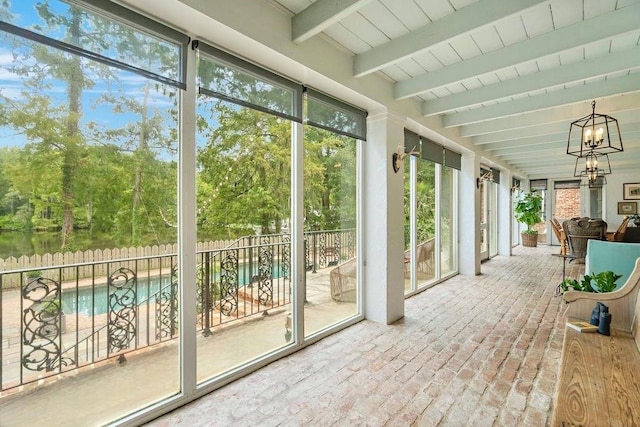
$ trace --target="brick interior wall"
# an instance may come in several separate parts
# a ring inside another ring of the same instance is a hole
[[[580,189],[556,189],[556,198],[555,211],[553,215],[556,218],[561,222],[564,220],[580,216]]]

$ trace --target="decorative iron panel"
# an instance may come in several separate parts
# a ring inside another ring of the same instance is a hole
[[[61,287],[60,283],[48,278],[39,277],[31,280],[22,290],[22,298],[32,303],[23,310],[23,320],[22,347],[23,351],[22,366],[27,369],[34,371],[46,371],[61,370],[61,368],[75,364],[74,359],[67,357],[62,357],[61,347],[62,335],[64,331],[64,316],[61,303]]]
[[[273,248],[270,243],[270,239],[266,238],[261,238],[261,245],[259,249],[258,264],[259,279],[258,290],[258,296],[260,303],[266,305],[272,303],[273,299]]]
[[[347,249],[348,255],[348,259],[354,258],[355,256],[355,232],[353,231],[348,231],[346,232],[347,236],[347,245],[348,245]]]
[[[136,333],[137,280],[135,272],[128,268],[122,267],[111,274],[108,279],[108,354],[112,355],[130,347],[131,342],[135,339]]]
[[[339,264],[341,252],[341,243],[342,239],[341,238],[342,236],[340,232],[336,232],[338,233],[333,233],[334,239],[333,261],[333,262],[330,264],[335,265]]]
[[[219,308],[221,313],[227,316],[231,316],[237,311],[238,305],[238,289],[239,263],[238,259],[239,253],[238,249],[232,249],[221,252],[220,285],[220,299]]]
[[[160,290],[156,296],[156,339],[161,340],[172,338],[177,334],[178,322],[178,289],[177,266],[172,267],[171,283]]]
[[[305,234],[304,236],[304,240],[305,260],[305,269],[308,271],[312,266],[310,260],[309,235]]]
[[[283,245],[281,265],[280,267],[282,270],[282,277],[286,280],[290,280],[291,265],[290,246],[290,237],[286,234],[283,238],[284,245]],[[305,247],[306,249],[306,244]]]
[[[326,267],[327,265],[327,233],[321,232],[323,233],[319,233],[320,240],[319,244],[320,248],[320,256],[319,263],[321,266]]]

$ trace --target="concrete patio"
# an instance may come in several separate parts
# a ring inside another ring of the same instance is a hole
[[[178,353],[177,339],[140,352],[127,355],[126,365],[120,365],[114,360],[76,370],[46,381],[42,384],[32,384],[3,393],[0,405],[0,427],[33,425],[80,426],[103,425],[113,420],[114,416],[137,410],[143,402],[152,403],[175,393],[179,390]],[[203,381],[285,345],[285,326],[288,305],[270,310],[267,316],[259,315],[213,328],[213,335],[205,337],[198,333],[197,347],[198,363],[198,381]],[[332,268],[325,268],[308,274],[305,316],[307,335],[356,314],[356,303],[340,303],[331,300],[329,289],[329,273]],[[74,401],[74,411],[60,411]]]

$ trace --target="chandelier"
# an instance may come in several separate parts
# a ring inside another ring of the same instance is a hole
[[[600,154],[594,151],[590,151],[582,157],[577,157],[574,172],[575,177],[586,178],[591,188],[597,181],[602,182],[605,175],[608,175],[612,173],[608,154]],[[584,161],[584,167],[582,166],[581,161]]]
[[[581,158],[591,153],[609,154],[623,151],[622,141],[618,121],[611,116],[595,113],[596,102],[592,101],[592,113],[571,123],[567,147],[567,154]]]

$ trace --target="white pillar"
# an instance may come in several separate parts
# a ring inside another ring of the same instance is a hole
[[[460,274],[469,275],[475,275],[480,274],[480,196],[479,191],[476,185],[476,178],[479,177],[480,169],[480,160],[478,156],[474,154],[464,154],[461,160],[461,170],[458,188],[459,218],[458,226],[459,246],[459,270]]]
[[[364,315],[366,319],[389,325],[404,316],[404,261],[404,174],[403,167],[395,174],[392,167],[392,155],[399,147],[404,145],[404,130],[405,118],[384,111],[377,113],[370,113],[367,123],[367,141],[364,148],[363,194],[364,240]],[[408,161],[403,165],[408,168]]]
[[[498,250],[499,255],[511,256],[512,252],[512,237],[513,207],[511,189],[512,176],[509,170],[502,170],[500,173],[500,183],[498,186]]]

